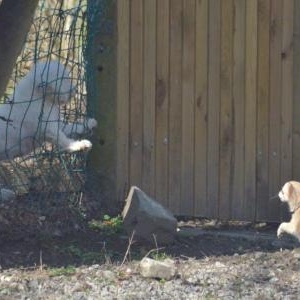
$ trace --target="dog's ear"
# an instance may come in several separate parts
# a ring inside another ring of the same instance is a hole
[[[289,183],[286,183],[284,192],[287,198],[287,199],[291,199],[293,196],[294,188],[291,182],[287,182]]]
[[[300,193],[298,184],[295,182],[289,182],[288,184],[286,193],[291,213],[292,212],[298,207],[300,201],[299,197]]]

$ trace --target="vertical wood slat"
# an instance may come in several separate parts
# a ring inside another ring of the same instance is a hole
[[[246,42],[246,4],[247,0],[234,0],[234,9],[233,52],[233,100],[234,136],[234,152],[232,198],[231,218],[235,219],[243,215],[245,208],[243,205],[244,190],[245,172],[245,64]],[[255,99],[250,100],[255,102]]]
[[[234,146],[233,140],[234,136],[233,131],[233,93],[232,89],[233,69],[233,0],[221,1],[221,64],[220,87],[221,100],[220,104],[220,169],[219,190],[220,194],[219,205],[219,215],[221,219],[225,219],[230,218],[231,210],[233,180]]]
[[[283,1],[283,17],[282,50],[282,156],[281,167],[282,181],[286,181],[291,179],[291,161],[292,131],[291,133],[292,125],[292,102],[293,96],[292,92],[293,90],[292,86],[293,78],[293,10],[294,8],[293,1]]]
[[[220,122],[219,118],[220,106],[220,38],[221,16],[221,4],[220,0],[209,0],[209,10],[208,14],[209,18],[209,32],[208,45],[209,49],[208,64],[209,65],[208,70],[208,136],[207,145],[208,149],[207,162],[207,197],[206,201],[207,209],[207,217],[213,217],[218,215],[219,187],[219,126]]]
[[[119,66],[117,74],[117,141],[117,201],[120,202],[124,200],[124,197],[128,191],[129,187],[129,77],[128,75],[130,70],[129,61],[129,46],[130,36],[129,32],[130,28],[130,9],[129,2],[121,0],[117,7],[118,29],[118,40],[117,65]]]
[[[282,30],[282,92],[281,99],[282,97],[281,114],[281,148],[282,146],[281,155],[281,182],[283,183],[292,179],[292,136],[293,98],[293,19],[294,1],[283,1]]]
[[[194,85],[195,51],[195,0],[183,0],[183,47],[182,70],[182,145],[181,149],[182,157],[181,182],[181,203],[180,210],[183,215],[188,215],[193,213],[194,207],[194,130]]]
[[[195,194],[194,198],[195,206],[194,214],[197,216],[207,216],[207,206],[206,202],[207,196],[207,104],[208,74],[208,4],[209,0],[196,1],[196,34],[195,79],[195,155]]]
[[[142,181],[142,163],[143,159],[142,155],[143,137],[143,63],[143,1],[137,0],[131,0],[130,41],[130,113],[130,146],[129,150],[130,178],[130,184],[141,187]]]
[[[300,181],[300,150],[299,152],[300,146],[300,117],[299,119],[300,113],[300,86],[299,82],[300,74],[300,1],[294,1],[294,13],[293,17],[294,23],[294,36],[293,67],[294,65],[293,72],[293,132],[293,154],[292,152],[293,160],[293,176],[294,180]]]
[[[243,212],[243,218],[250,220],[255,220],[256,208],[256,145],[257,119],[256,115],[257,107],[257,55],[258,33],[258,4],[257,0],[250,1],[246,0],[246,47],[245,86],[245,172],[244,195],[242,202]]]
[[[169,102],[169,31],[169,22],[170,8],[169,0],[164,1],[157,1],[157,47],[156,76],[156,152],[156,173],[155,194],[157,199],[164,205],[169,206],[168,199],[168,151],[169,137],[168,126],[169,116],[168,112]]]
[[[256,198],[257,196],[257,218],[260,219],[263,217],[268,215],[268,202],[267,200],[269,196],[268,185],[269,172],[268,171],[268,152],[269,146],[268,139],[269,131],[268,133],[269,107],[269,57],[270,53],[269,49],[270,41],[269,20],[270,14],[270,0],[259,0],[258,3],[258,76],[257,80],[258,84],[257,118],[257,190]]]
[[[181,86],[182,80],[182,15],[182,0],[172,0],[170,3],[170,75],[170,94],[169,117],[169,195],[172,211],[176,214],[180,214],[181,192],[181,144],[182,142],[181,125],[182,115],[181,117],[182,104],[182,90]]]
[[[143,64],[144,68],[143,73],[143,99],[142,97],[143,105],[143,139],[142,162],[142,187],[144,191],[154,197],[155,183],[155,104],[156,70],[156,0],[144,1],[144,20],[143,43]]]
[[[270,96],[269,119],[269,162],[270,160],[269,167],[269,201],[265,200],[268,204],[268,214],[271,218],[279,214],[279,201],[274,201],[273,196],[278,193],[278,187],[280,184],[280,143],[281,145],[280,136],[280,122],[281,100],[281,55],[282,33],[282,0],[276,0],[271,3],[270,28]]]

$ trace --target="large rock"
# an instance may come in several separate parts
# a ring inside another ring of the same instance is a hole
[[[2,188],[0,186],[0,202],[3,201],[12,201],[16,198],[16,194],[12,191],[8,189]]]
[[[177,221],[171,212],[146,194],[137,187],[133,186],[130,190],[129,194],[126,200],[126,204],[122,213],[125,228],[130,236],[134,231],[134,238],[154,244],[159,246],[171,243],[174,239],[177,229]]]
[[[141,260],[140,265],[140,272],[143,277],[152,278],[156,278],[168,280],[172,279],[176,274],[176,268],[175,263],[174,261],[170,259],[166,259],[162,261],[159,261],[145,257]]]

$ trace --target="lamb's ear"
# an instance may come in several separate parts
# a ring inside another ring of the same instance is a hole
[[[46,94],[48,94],[52,92],[52,88],[51,84],[49,84],[45,81],[41,81],[36,87],[38,95],[43,96]]]

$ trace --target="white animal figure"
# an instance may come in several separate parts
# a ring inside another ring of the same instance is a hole
[[[300,182],[294,181],[290,181],[285,183],[278,195],[281,201],[287,203],[289,207],[291,214],[291,218],[290,222],[284,222],[279,225],[277,232],[277,236],[280,238],[283,233],[290,234],[294,236],[300,241],[300,186]]]
[[[15,88],[15,92],[10,98],[8,102],[0,105],[0,160],[10,160],[18,156],[23,156],[32,152],[35,148],[40,146],[45,142],[49,142],[57,146],[60,150],[70,152],[85,150],[91,149],[92,145],[89,140],[74,140],[68,137],[75,130],[77,134],[83,134],[86,129],[90,130],[97,126],[96,120],[92,119],[87,119],[87,127],[80,123],[76,123],[64,124],[60,118],[60,105],[65,104],[70,100],[74,91],[68,68],[57,61],[49,61],[45,62],[39,62],[35,64],[26,76],[22,78]],[[3,190],[2,194],[6,193],[10,190]]]

